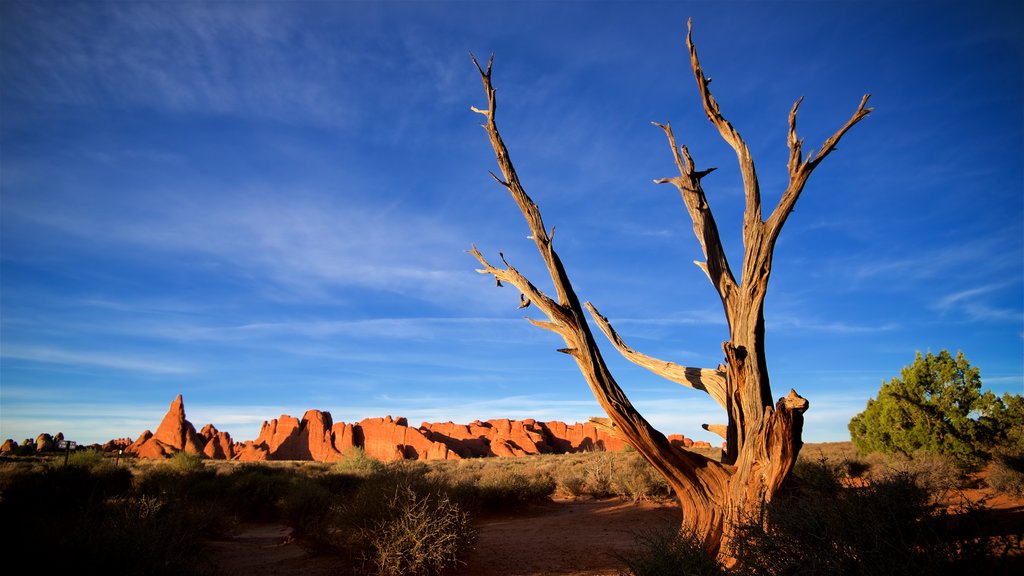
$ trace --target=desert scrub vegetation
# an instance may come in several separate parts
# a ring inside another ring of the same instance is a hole
[[[352,474],[364,476],[383,472],[385,468],[384,462],[368,457],[362,447],[355,447],[353,450],[340,459],[335,464],[335,471],[344,474]]]
[[[169,506],[161,497],[141,495],[134,491],[131,472],[123,467],[70,465],[16,472],[4,480],[0,508],[5,543],[27,557],[45,559],[46,569],[52,573],[80,573],[182,575],[209,573],[201,565],[196,551],[201,549],[205,513],[197,509]]]
[[[761,516],[740,523],[729,552],[738,562],[738,569],[731,571],[710,562],[697,542],[672,529],[638,535],[636,550],[620,557],[625,566],[623,574],[642,576],[659,574],[720,575],[736,573],[753,576],[810,575],[901,575],[982,573],[1005,544],[983,536],[978,507],[964,500],[952,508],[938,502],[928,481],[921,478],[919,472],[893,469],[879,470],[851,485],[848,465],[842,458],[801,459],[793,471],[793,482],[765,507]]]
[[[993,450],[992,462],[989,471],[988,484],[994,489],[1002,493],[1017,497],[1024,496],[1024,425],[1018,425],[1009,431],[1006,439]]]
[[[672,498],[671,489],[663,477],[659,474],[635,451],[626,450],[619,452],[584,452],[551,457],[556,464],[551,471],[557,481],[558,492],[562,495],[577,498],[583,497],[598,498],[619,497],[636,502],[643,500],[659,500]]]
[[[200,470],[204,467],[203,456],[196,454],[189,453],[182,451],[174,454],[168,461],[168,465],[179,472],[186,473],[194,472]]]

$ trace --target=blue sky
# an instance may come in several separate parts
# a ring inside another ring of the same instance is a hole
[[[778,397],[794,387],[811,402],[804,434],[807,441],[847,440],[847,421],[920,350],[961,349],[995,392],[1024,392],[1024,23],[1020,3],[848,2],[458,2],[5,2],[0,5],[0,266],[0,437],[20,440],[45,431],[89,443],[153,429],[175,394],[183,393],[189,418],[251,440],[265,419],[319,407],[348,422],[392,413],[413,423],[498,417],[579,420],[601,413],[558,338],[523,321],[514,288],[497,289],[465,251],[474,243],[491,259],[500,251],[544,289],[549,283],[514,202],[488,176],[495,159],[471,105],[485,106],[479,78],[467,54],[494,55],[499,124],[525,186],[557,229],[555,242],[582,298],[592,301],[636,349],[686,365],[717,366],[726,332],[721,304],[695,261],[701,254],[683,205],[673,188],[651,183],[675,171],[668,145],[650,121],[670,122],[700,168],[719,167],[703,182],[735,268],[740,259],[742,192],[734,155],[703,116],[683,43],[686,18],[693,16],[697,46],[723,112],[746,139],[757,163],[766,205],[773,205],[786,182],[786,113],[804,95],[797,129],[811,150],[846,120],[866,92],[875,110],[815,172],[779,240],[766,309],[769,368]],[[608,345],[609,364],[634,402],[661,430],[714,441],[698,425],[724,420],[713,400],[624,363]]]

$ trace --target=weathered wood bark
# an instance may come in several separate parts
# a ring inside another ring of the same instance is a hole
[[[734,127],[722,115],[711,93],[692,41],[692,27],[688,26],[687,43],[691,64],[706,115],[737,154],[746,196],[743,233],[744,255],[740,282],[732,274],[701,180],[715,169],[697,170],[686,147],[677,145],[671,126],[658,124],[667,138],[680,175],[655,181],[674,184],[681,194],[706,260],[695,263],[705,272],[721,299],[729,328],[729,341],[722,344],[725,362],[714,369],[686,367],[647,356],[630,348],[590,302],[585,305],[595,323],[624,357],[672,381],[710,394],[726,411],[727,424],[705,424],[705,428],[723,435],[727,443],[720,462],[674,446],[635,409],[607,368],[573,287],[552,243],[554,228],[549,234],[538,208],[522,187],[495,122],[496,98],[491,79],[493,56],[485,71],[475,59],[489,103],[487,109],[472,109],[486,118],[486,128],[502,175],[490,174],[510,192],[523,213],[556,290],[554,299],[543,293],[501,256],[504,267],[492,266],[474,246],[470,251],[484,267],[477,271],[520,289],[520,308],[534,304],[548,320],[527,320],[562,337],[566,346],[558,351],[571,355],[608,418],[593,418],[618,433],[666,478],[682,503],[682,529],[702,539],[709,553],[728,562],[731,527],[759,511],[775,494],[790,471],[800,450],[803,414],[809,403],[794,391],[773,402],[765,355],[765,325],[763,308],[776,240],[814,168],[833,150],[843,134],[870,113],[865,95],[851,118],[825,142],[819,151],[803,157],[802,142],[796,136],[797,100],[789,114],[789,184],[768,219],[762,219],[759,184],[749,149]]]

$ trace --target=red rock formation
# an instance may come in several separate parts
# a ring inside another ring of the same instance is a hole
[[[133,453],[142,458],[167,458],[174,454],[177,450],[156,438],[150,430],[145,430],[125,451],[129,453]]]
[[[591,423],[575,423],[570,425],[557,421],[543,423],[552,441],[552,445],[558,452],[575,452],[593,450],[619,451],[625,448],[626,444],[621,440],[605,430],[598,427]]]
[[[491,454],[489,433],[489,429],[474,423],[474,425],[464,425],[448,422],[444,423],[422,423],[420,430],[428,439],[445,444],[449,449],[464,458],[486,456]]]
[[[214,459],[233,459],[234,455],[234,444],[230,436],[227,432],[218,431],[212,424],[206,424],[200,431],[198,435],[203,446],[202,452],[207,458]]]
[[[370,418],[360,421],[357,425],[358,431],[355,436],[361,439],[361,445],[368,456],[384,461],[404,459],[459,459],[459,455],[454,453],[444,444],[431,440],[420,429],[409,428],[405,417],[394,420],[390,415],[385,418]]]
[[[262,461],[266,461],[268,456],[267,450],[263,445],[259,445],[252,441],[248,441],[241,446],[235,448],[235,458],[241,461],[247,461],[251,462]]]
[[[341,453],[336,449],[332,430],[333,424],[330,413],[317,410],[308,410],[303,417],[302,423],[306,433],[308,450],[313,460],[331,462],[341,458]]]
[[[683,448],[683,449],[692,447],[694,443],[692,439],[686,438],[685,436],[678,434],[667,435],[667,438],[670,444],[678,448]]]
[[[104,452],[112,452],[126,449],[134,442],[129,438],[117,438],[109,441],[101,446],[100,450]]]
[[[168,412],[160,424],[153,438],[178,451],[182,450],[188,453],[199,454],[203,451],[194,426],[186,419],[182,396],[179,394],[171,404]]]
[[[334,427],[329,413],[316,410],[309,410],[304,415],[301,421],[288,415],[282,415],[277,419],[264,423],[258,437],[253,444],[264,448],[266,460],[301,460],[334,461],[340,458],[342,451],[336,448]],[[247,452],[247,457],[257,456],[250,448]]]
[[[38,435],[35,441],[36,452],[46,452],[54,450],[55,444],[51,435],[47,433],[43,433]]]
[[[12,453],[18,448],[18,444],[12,439],[6,439],[0,447],[0,453]]]
[[[355,442],[355,426],[344,422],[340,422],[333,425],[331,431],[333,438],[333,444],[336,451],[342,456],[348,454],[357,446]]]
[[[206,425],[198,434],[186,418],[180,394],[171,405],[156,434],[146,431],[125,449],[142,457],[161,458],[182,450],[203,454],[212,459],[236,459],[244,461],[281,460],[311,460],[331,462],[359,447],[369,456],[384,461],[403,459],[452,459],[493,456],[523,456],[533,454],[574,452],[590,450],[622,450],[626,444],[605,430],[590,423],[567,424],[557,421],[541,423],[531,419],[520,420],[496,419],[484,422],[476,421],[466,425],[451,423],[424,423],[418,428],[409,428],[406,418],[368,418],[356,423],[334,422],[328,412],[310,409],[299,419],[286,415],[263,423],[256,440],[235,444],[226,432],[220,432],[212,425]],[[711,446],[705,442],[695,442],[680,435],[669,436],[669,441],[680,447]]]
[[[167,413],[161,422],[155,434],[147,430],[126,449],[127,452],[134,453],[143,458],[162,458],[167,457],[179,451],[195,454],[201,454],[204,449],[193,425],[186,419],[182,397],[180,393],[171,404]]]

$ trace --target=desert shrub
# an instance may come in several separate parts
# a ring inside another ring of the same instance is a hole
[[[433,479],[428,479],[423,469],[398,466],[388,466],[383,471],[364,478],[344,475],[350,478],[361,478],[361,482],[353,491],[344,497],[333,500],[322,520],[322,529],[314,536],[319,543],[335,549],[341,556],[363,561],[365,565],[358,569],[357,573],[366,573],[370,570],[386,573],[385,569],[402,563],[401,557],[391,558],[401,547],[388,549],[384,540],[377,541],[381,526],[389,525],[403,512],[400,503],[403,499],[419,502],[444,502],[462,510],[444,492],[452,487]],[[474,501],[469,495],[467,501]]]
[[[555,479],[546,474],[527,476],[510,468],[496,468],[485,470],[475,485],[477,498],[482,508],[486,510],[513,508],[529,503],[548,499],[553,494],[556,487]]]
[[[426,480],[423,474],[413,474],[404,469],[394,468],[387,468],[380,473],[367,477],[349,494],[333,503],[331,521],[335,535],[334,544],[343,548],[350,547],[359,548],[358,536],[365,527],[388,518],[392,512],[389,503],[395,493],[411,490],[424,495],[432,492],[436,493],[438,484]]]
[[[239,467],[232,473],[224,477],[222,481],[226,484],[221,497],[224,503],[233,514],[243,521],[273,521],[281,519],[281,503],[292,489],[293,480],[297,473],[294,469],[258,464],[248,464]]]
[[[1013,496],[1024,496],[1024,426],[1017,426],[1009,433],[1006,441],[995,449],[993,453],[993,458],[987,481],[988,485],[1000,492]]]
[[[128,469],[102,465],[92,467],[68,465],[20,474],[6,486],[0,504],[5,546],[26,557],[45,559],[45,573],[128,574],[178,575],[201,574],[202,539],[208,532],[204,514],[194,508],[172,505],[159,497],[136,494],[132,488],[131,473]]]
[[[67,466],[75,466],[83,468],[92,469],[106,464],[103,454],[97,450],[90,449],[70,451],[67,455]],[[56,466],[65,466],[65,457],[61,454],[50,461],[51,465]]]
[[[106,499],[126,493],[131,486],[131,475],[129,471],[112,467],[93,470],[76,466],[49,468],[12,475],[7,481],[0,504],[0,514],[6,525],[18,525],[16,519],[48,519],[58,522],[85,514],[87,510],[100,506]]]
[[[636,538],[636,546],[630,552],[616,555],[617,559],[625,565],[625,569],[619,574],[631,576],[720,576],[726,572],[718,565],[714,558],[710,557],[700,544],[698,539],[681,534],[677,528],[667,528],[639,533]]]
[[[184,451],[179,451],[172,455],[168,462],[173,469],[183,473],[188,473],[198,471],[204,467],[203,458],[201,455],[189,453]]]
[[[221,527],[221,519],[206,506],[198,503],[194,505],[178,502],[171,503],[152,496],[132,496],[107,503],[103,516],[84,528],[90,533],[86,540],[86,551],[80,551],[74,560],[76,568],[85,556],[93,568],[85,573],[149,575],[209,574],[211,570],[204,563],[203,554],[204,538]]]
[[[189,471],[169,463],[161,463],[142,470],[135,474],[133,481],[136,491],[140,494],[159,497],[165,500],[194,502],[204,500],[218,500],[223,496],[224,490],[223,484],[212,469],[200,468]]]
[[[379,520],[362,530],[362,536],[370,548],[365,560],[379,575],[394,576],[438,574],[445,570],[464,563],[463,558],[475,540],[475,533],[467,513],[451,502],[444,495],[423,495],[408,486],[397,490],[386,503],[387,513],[385,518]]]
[[[313,478],[300,474],[293,477],[288,488],[279,502],[279,506],[283,519],[300,534],[314,533],[320,529],[336,496],[317,478]]]
[[[795,464],[792,471],[792,478],[798,485],[806,491],[812,491],[817,494],[836,495],[843,487],[843,479],[847,476],[845,463],[830,460],[823,455],[816,460],[801,458]]]
[[[910,479],[923,491],[928,494],[932,503],[940,502],[962,485],[966,475],[953,458],[923,450],[919,450],[911,455],[896,453],[887,455],[879,454],[869,455],[868,460],[871,464],[871,476],[876,479],[883,479],[895,475],[903,475]]]
[[[385,468],[385,464],[378,460],[367,456],[362,447],[355,447],[353,450],[340,459],[335,464],[335,471],[339,473],[366,476],[383,472]]]
[[[742,563],[744,573],[752,575],[812,574],[875,574],[896,575],[957,573],[970,563],[985,557],[989,549],[984,541],[976,536],[976,509],[965,503],[957,514],[949,514],[944,507],[934,504],[932,497],[910,472],[893,472],[883,478],[873,479],[861,487],[849,487],[833,492],[831,482],[821,482],[827,489],[822,491],[809,484],[778,497],[766,506],[763,518],[750,518],[738,528],[731,553]]]
[[[571,496],[577,498],[585,494],[587,485],[585,475],[580,471],[574,468],[561,471],[557,479],[557,484],[560,489]]]
[[[613,494],[613,481],[615,474],[616,455],[610,452],[594,452],[585,460],[587,493],[595,497],[606,497]]]
[[[992,463],[987,480],[987,484],[996,491],[1015,497],[1024,496],[1024,457],[997,454]]]
[[[612,485],[616,493],[635,502],[643,500],[670,498],[672,491],[666,480],[647,462],[635,453],[631,454],[623,454],[617,461],[613,470]]]

